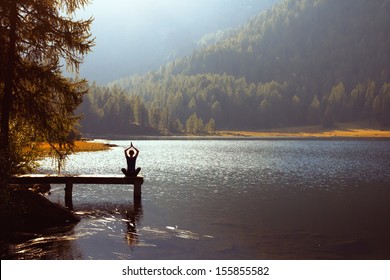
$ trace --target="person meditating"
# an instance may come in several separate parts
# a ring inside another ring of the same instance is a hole
[[[139,150],[133,146],[132,141],[130,147],[125,150],[125,155],[127,163],[127,169],[123,168],[122,167],[122,172],[124,173],[126,177],[137,177],[138,173],[140,172],[141,168],[138,167],[136,170],[135,166],[136,168],[136,160],[139,154]]]

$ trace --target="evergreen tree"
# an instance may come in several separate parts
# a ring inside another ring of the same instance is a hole
[[[29,134],[23,138],[35,141],[47,141],[59,155],[62,150],[69,151],[72,147],[72,143],[67,136],[74,128],[77,122],[74,112],[81,102],[86,89],[86,80],[71,80],[62,76],[60,60],[64,59],[69,70],[77,72],[84,55],[89,52],[94,43],[90,33],[92,19],[84,20],[74,20],[74,14],[77,9],[87,4],[89,0],[49,0],[45,1],[35,0],[1,0],[0,5],[0,39],[1,45],[0,52],[0,90],[1,110],[0,157],[2,170],[12,167],[18,167],[17,154],[23,152],[15,149],[21,134]],[[11,137],[18,136],[17,140]]]
[[[212,120],[211,118],[207,124],[206,123],[205,129],[208,134],[215,134],[216,132],[216,128],[215,121],[212,117]]]
[[[186,132],[189,134],[196,134],[198,125],[198,118],[195,112],[187,119],[186,124]]]

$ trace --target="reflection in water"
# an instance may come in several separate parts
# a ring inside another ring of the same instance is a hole
[[[131,247],[156,247],[160,240],[165,240],[175,238],[190,240],[197,240],[207,238],[214,238],[208,235],[203,235],[195,233],[189,230],[179,229],[178,226],[165,226],[165,228],[158,228],[146,226],[140,227],[139,226],[141,222],[143,214],[141,199],[135,199],[133,207],[121,212],[122,216],[126,218],[121,220],[126,223],[127,227],[126,239],[127,243]]]
[[[142,203],[141,199],[136,199],[134,200],[134,204],[132,208],[127,211],[125,211],[125,219],[122,221],[125,221],[127,226],[127,232],[126,237],[127,243],[131,246],[137,246],[139,242],[138,237],[137,230],[137,226],[140,222],[142,218],[143,212],[142,207]]]
[[[38,231],[9,233],[8,236],[2,236],[3,244],[1,244],[1,259],[85,259],[78,242],[81,240],[90,239],[92,240],[103,232],[104,237],[117,237],[115,233],[117,227],[126,226],[126,230],[120,230],[122,231],[126,241],[131,247],[138,246],[139,242],[137,230],[137,226],[141,223],[143,212],[141,200],[137,199],[133,203],[117,205],[102,203],[92,204],[82,204],[76,207],[75,214],[81,218],[80,224],[71,226],[51,228]],[[97,246],[93,241],[91,247]]]
[[[138,228],[142,221],[144,212],[143,211],[141,199],[135,199],[133,203],[113,204],[115,203],[95,203],[81,204],[77,206],[76,214],[81,216],[82,220],[76,229],[80,232],[83,232],[84,236],[88,236],[89,241],[87,245],[83,244],[83,245],[87,251],[99,250],[96,246],[107,240],[113,240],[116,242],[109,253],[104,251],[98,252],[98,259],[110,259],[115,258],[126,259],[131,258],[131,252],[122,253],[118,248],[122,248],[122,244],[121,239],[128,245],[130,250],[140,244]],[[92,255],[87,258],[92,259],[97,257]],[[116,257],[106,257],[111,254]]]

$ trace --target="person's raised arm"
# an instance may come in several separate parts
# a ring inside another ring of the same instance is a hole
[[[138,156],[139,152],[139,151],[136,147],[132,146],[132,147],[135,151],[136,152],[135,156]]]
[[[126,157],[129,157],[129,152],[131,148],[130,146],[129,148],[125,149],[124,152]]]
[[[135,154],[134,153],[135,158],[137,155],[138,157],[139,151],[136,147],[133,146],[132,141],[130,147],[128,147],[125,151],[125,152],[126,157],[131,157],[130,155],[130,151],[133,150],[134,150]]]

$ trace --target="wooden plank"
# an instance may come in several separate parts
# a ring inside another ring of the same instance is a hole
[[[131,177],[125,177],[122,175],[70,175],[30,174],[14,176],[10,179],[10,183],[17,184],[66,184],[68,183],[77,184],[138,184],[136,185],[143,184],[143,176]]]
[[[131,177],[125,177],[122,175],[72,175],[38,174],[25,174],[23,175],[13,176],[9,181],[10,183],[15,184],[65,184],[65,206],[72,210],[73,206],[72,198],[73,184],[111,184],[134,185],[134,192],[133,190],[134,201],[140,201],[142,192],[141,190],[141,186],[143,183],[143,176]]]

